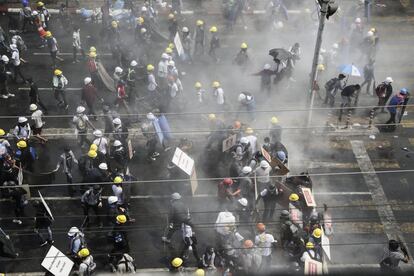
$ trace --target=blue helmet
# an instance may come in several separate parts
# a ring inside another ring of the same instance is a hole
[[[407,88],[403,88],[400,90],[400,94],[405,95],[408,93],[408,89]]]
[[[286,158],[286,156],[285,152],[281,151],[278,151],[277,154],[278,159],[283,162]]]

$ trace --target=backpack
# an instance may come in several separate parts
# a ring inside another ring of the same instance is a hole
[[[337,80],[337,78],[333,78],[331,79],[325,83],[325,89],[329,91],[333,89],[335,84]]]
[[[125,253],[124,253],[121,259],[118,261],[117,266],[117,272],[120,273],[125,273],[123,272],[131,273],[135,273],[136,271],[136,265],[134,264],[134,260],[129,254]]]
[[[387,88],[386,84],[382,83],[383,84],[378,85],[375,90],[377,96],[381,98],[385,98],[386,94]]]

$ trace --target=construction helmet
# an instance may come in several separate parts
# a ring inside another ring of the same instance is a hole
[[[93,46],[91,46],[89,50],[91,52],[95,52],[98,50]]]
[[[175,44],[173,43],[169,43],[168,48],[173,49],[175,48]]]
[[[183,27],[182,30],[183,33],[188,33],[189,31],[188,27]]]
[[[291,195],[290,193],[289,200],[292,201],[298,201],[299,199],[299,198],[298,194],[294,193],[292,193]]]
[[[182,198],[180,194],[176,192],[172,194],[171,195],[171,200],[180,200]]]
[[[115,196],[109,196],[107,200],[108,200],[108,204],[112,204],[117,202],[118,200],[119,199]]]
[[[25,117],[19,117],[18,119],[18,123],[23,123],[27,122],[27,118]]]
[[[392,83],[393,81],[394,80],[390,77],[386,77],[385,81],[384,82],[388,83]]]
[[[230,178],[226,178],[223,180],[223,184],[225,185],[228,185],[229,186],[233,184],[233,180]]]
[[[82,258],[87,257],[91,254],[90,253],[88,249],[86,248],[81,249],[78,253],[78,256]]]
[[[311,242],[307,242],[306,244],[306,248],[309,249],[313,249],[314,248],[314,244]]]
[[[245,132],[247,134],[253,134],[254,132],[254,130],[252,128],[248,127]]]
[[[21,140],[21,142],[20,140],[17,144],[17,147],[20,149],[28,147],[27,146],[27,145],[26,141]]]
[[[93,131],[93,135],[99,138],[103,136],[103,134],[101,130],[97,129]]]
[[[171,264],[174,268],[178,268],[183,264],[183,260],[182,259],[177,257],[178,258],[174,258],[171,262]]]
[[[88,152],[88,156],[92,158],[96,158],[97,156],[97,152],[94,150],[89,150]]]
[[[322,64],[318,64],[317,69],[319,71],[324,71],[325,70],[325,66]]]
[[[99,169],[104,170],[108,170],[108,165],[105,163],[100,163],[98,167]]]
[[[146,28],[141,28],[140,32],[142,33],[140,34],[143,34],[147,32]]]
[[[214,81],[212,84],[213,89],[214,88],[216,88],[220,87],[220,83],[218,81]]]
[[[212,33],[216,33],[218,29],[217,28],[216,26],[213,26],[208,30]]]
[[[84,84],[87,85],[91,83],[92,81],[93,80],[89,77],[86,77],[84,80]]]
[[[138,65],[137,61],[133,60],[132,60],[130,64],[131,67],[134,67]]]
[[[136,20],[137,23],[142,24],[144,23],[144,18],[142,17],[138,17]]]
[[[240,49],[247,49],[248,47],[248,45],[247,44],[243,42],[240,47],[242,48]]]
[[[54,70],[54,75],[58,76],[62,75],[63,72],[61,70],[57,69]]]
[[[122,123],[120,118],[117,118],[113,119],[112,123],[116,125],[121,125],[121,123]]]
[[[89,57],[94,58],[96,58],[97,55],[96,52],[92,51],[89,53]]]
[[[171,12],[168,16],[168,19],[174,19],[175,17],[176,16],[172,13]]]
[[[170,54],[174,51],[170,48],[168,47],[165,49],[165,53]]]
[[[195,84],[195,88],[199,88],[198,89],[202,87],[202,84],[200,82],[196,82]]]
[[[245,240],[243,244],[244,248],[249,249],[247,248],[252,248],[254,245],[253,241],[251,240]]]
[[[205,272],[204,269],[199,268],[199,270],[198,268],[195,272],[195,276],[205,276]]]
[[[31,110],[29,111],[34,111],[38,109],[36,108],[38,108],[36,104],[30,104],[29,109]]]
[[[115,71],[114,69],[115,73],[121,74],[123,71],[124,70],[120,67],[119,66],[115,67]]]
[[[403,95],[407,95],[408,93],[408,89],[407,88],[403,88],[400,90],[400,94]]]
[[[80,230],[76,227],[71,227],[67,234],[69,237],[72,237],[78,233],[80,233]]]
[[[154,70],[154,66],[152,64],[148,64],[147,67],[147,71],[153,71]]]
[[[118,26],[118,25],[117,21],[113,21],[112,20],[111,25],[113,28],[117,28]]]
[[[208,115],[209,120],[215,120],[216,119],[216,115],[213,113],[212,113]]]
[[[44,5],[44,3],[39,1],[38,3],[37,1],[37,6],[39,7],[43,7]]]
[[[270,70],[271,69],[271,65],[266,63],[263,68],[265,69],[263,70]]]
[[[122,224],[126,223],[127,219],[125,215],[118,215],[116,218],[117,222],[121,223]]]
[[[322,234],[322,230],[320,228],[316,228],[315,230],[314,228],[312,235],[317,238],[320,238]]]
[[[256,228],[259,232],[264,232],[266,228],[265,225],[266,224],[261,223],[257,223]]]
[[[31,15],[33,16],[37,16],[38,14],[38,12],[37,11],[33,11]]]
[[[202,20],[197,20],[196,23],[197,26],[201,26],[205,24],[204,23]]]
[[[84,112],[86,110],[85,107],[82,106],[78,106],[76,109],[76,113],[80,113],[79,114]]]
[[[52,36],[52,33],[49,31],[48,31],[45,33],[45,37],[48,38]]]
[[[0,129],[0,136],[4,136],[6,134],[4,130],[2,129]]]
[[[122,144],[119,140],[115,140],[113,144],[114,147],[122,146]]]
[[[116,176],[113,181],[114,184],[119,184],[123,182],[123,178],[120,176]]]
[[[277,117],[275,116],[274,115],[271,119],[271,124],[277,124],[279,122]]]
[[[375,29],[374,27],[369,30],[375,34],[377,30],[376,31],[376,27]]]

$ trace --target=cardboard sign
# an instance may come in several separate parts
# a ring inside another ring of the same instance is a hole
[[[54,218],[49,207],[43,197],[39,190],[38,189],[38,193],[40,197],[41,201],[49,215],[52,220],[54,221]]]
[[[272,159],[269,153],[262,147],[261,148],[261,152],[264,158],[266,159],[269,164],[273,163],[272,162]]]
[[[291,171],[277,158],[273,158],[275,159],[272,159],[272,163],[270,164],[273,168],[275,167],[279,167],[279,171],[278,169],[276,175],[285,175]]]
[[[322,263],[311,259],[305,262],[304,271],[304,275],[322,275],[323,272]]]
[[[184,52],[184,51],[181,41],[180,37],[178,33],[179,32],[177,32],[174,38],[174,43],[176,47],[177,52],[180,57],[183,56]]]
[[[238,135],[234,134],[232,135],[224,140],[223,139],[222,145],[222,149],[223,147],[222,151],[224,152],[230,149],[236,144],[237,140],[237,136]]]
[[[324,234],[326,233],[323,233],[321,238],[322,248],[326,255],[329,260],[331,260],[330,247],[330,242],[329,238]],[[323,232],[323,229],[322,230]]]
[[[310,189],[310,188],[301,187],[302,192],[305,200],[308,207],[316,207],[316,203],[313,195]]]
[[[291,203],[289,203],[289,209],[290,217],[291,221],[297,225],[299,225],[302,229],[303,227],[303,216],[302,212]]]
[[[184,152],[179,148],[177,147],[174,154],[172,159],[172,163],[174,164],[190,176],[192,175],[194,164],[194,160],[190,157]]]
[[[198,187],[198,182],[195,168],[190,178],[190,182],[191,186],[192,194],[194,197],[195,192]]]
[[[74,264],[72,260],[71,260],[55,247],[52,245],[43,261],[42,261],[41,265],[51,273],[54,275],[59,276],[66,276],[70,275],[70,273]]]
[[[131,140],[128,140],[127,145],[128,143],[128,149],[129,159],[131,160],[133,157],[133,149]]]

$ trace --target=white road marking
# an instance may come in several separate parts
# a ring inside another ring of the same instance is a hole
[[[65,88],[66,91],[78,91],[82,90],[82,88]],[[50,88],[38,88],[39,91],[51,91],[54,89]],[[26,87],[21,87],[19,88],[18,89],[18,90],[25,91],[30,91],[30,88]]]
[[[371,195],[371,192],[313,192],[314,195],[320,195],[324,196],[325,195],[334,196],[338,195],[336,196],[355,195]]]
[[[44,53],[32,53],[33,55],[38,56],[50,56],[50,53],[46,53],[48,52]],[[73,56],[73,53],[71,53],[59,52],[58,56]],[[98,51],[98,56],[110,56],[113,54],[109,53],[99,53]],[[79,54],[78,55],[79,57]]]

